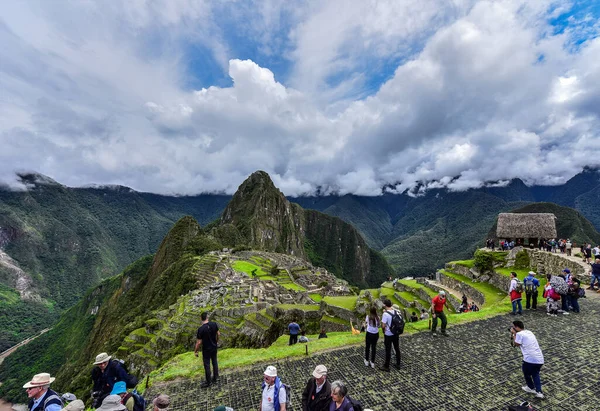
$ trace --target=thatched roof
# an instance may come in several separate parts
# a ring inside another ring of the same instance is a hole
[[[556,226],[555,222],[556,218],[554,214],[550,213],[500,213],[498,217],[497,229],[496,234],[498,238],[546,238],[544,239],[555,238],[557,235]]]

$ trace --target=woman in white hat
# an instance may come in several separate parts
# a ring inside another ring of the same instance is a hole
[[[50,384],[56,379],[48,373],[35,374],[30,382],[28,382],[23,386],[27,391],[27,396],[31,399],[28,405],[29,411],[59,411],[62,409],[63,405],[62,401],[58,394],[49,388]]]

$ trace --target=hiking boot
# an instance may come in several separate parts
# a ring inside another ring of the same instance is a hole
[[[390,372],[390,368],[389,367],[381,366],[383,367],[379,367],[379,370],[386,372]]]
[[[218,380],[218,377],[213,377],[212,380],[212,384],[217,384]]]
[[[375,367],[375,363],[373,362],[369,362],[370,367],[374,369]]]
[[[449,336],[447,332],[445,332],[445,331],[441,333],[442,336],[447,337]]]
[[[545,398],[544,397],[543,393],[539,392],[536,392],[536,397],[541,399]]]
[[[435,332],[431,332],[432,337],[437,337],[437,333]]]
[[[211,383],[207,381],[203,381],[200,385],[201,388],[208,388],[211,384]]]
[[[399,370],[401,369],[401,365],[399,364],[395,364],[395,368]]]
[[[369,361],[365,359],[363,360],[365,365],[366,366],[368,366],[366,367],[370,366]]]
[[[535,389],[530,388],[526,385],[521,387],[523,391],[530,393],[536,394],[534,393],[536,393]]]

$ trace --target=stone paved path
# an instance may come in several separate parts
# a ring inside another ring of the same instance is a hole
[[[386,373],[365,367],[362,360],[363,347],[350,347],[293,360],[279,361],[276,365],[283,380],[292,386],[292,410],[300,410],[300,399],[304,385],[316,364],[323,363],[330,369],[330,381],[341,379],[350,384],[350,395],[361,400],[366,407],[375,410],[507,410],[507,405],[529,400],[539,410],[599,410],[597,395],[600,385],[600,370],[595,359],[600,338],[600,298],[594,297],[580,300],[582,313],[556,317],[547,316],[543,310],[525,312],[521,317],[526,327],[535,333],[543,351],[546,361],[541,373],[546,398],[541,400],[520,390],[524,383],[520,369],[522,358],[520,349],[511,347],[508,329],[514,317],[507,315],[449,328],[450,338],[432,338],[427,332],[401,338],[402,369]],[[147,394],[148,399],[160,392],[173,396],[173,410],[208,411],[221,404],[229,405],[237,411],[258,410],[263,369],[269,364],[265,363],[248,368],[225,372],[219,384],[204,390],[199,389],[200,380],[175,382],[152,387]],[[383,360],[383,344],[380,338],[376,362],[380,365]]]

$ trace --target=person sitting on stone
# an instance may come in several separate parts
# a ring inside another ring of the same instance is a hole
[[[318,339],[324,338],[328,338],[328,337],[325,330],[323,329],[322,328],[318,337]]]
[[[410,318],[410,321],[413,322],[418,322],[419,320],[418,316],[417,316],[416,312],[412,312],[412,314]]]
[[[429,314],[424,308],[422,309],[421,310],[420,319],[422,320],[427,319],[429,318]]]
[[[469,310],[475,312],[479,311],[479,308],[473,300],[471,304],[471,305],[469,309],[471,309]]]
[[[303,329],[301,332],[301,336],[299,338],[298,342],[302,343],[306,343],[309,342],[309,339],[306,337],[305,332]]]

